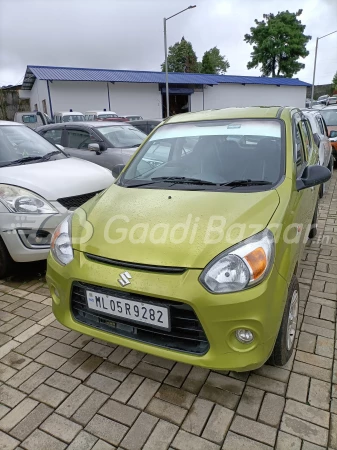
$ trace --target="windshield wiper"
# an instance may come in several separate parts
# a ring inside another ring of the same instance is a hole
[[[151,180],[156,181],[160,181],[178,183],[190,184],[207,185],[218,185],[218,183],[216,183],[209,181],[195,178],[183,177],[177,177],[174,176],[170,177],[157,177],[151,178]]]
[[[24,164],[27,162],[35,161],[40,160],[43,158],[39,156],[29,156],[19,159],[15,160],[7,164],[1,166],[1,167],[5,167],[10,166]]]
[[[205,185],[209,185],[216,186],[219,184],[208,181],[199,179],[183,177],[177,177],[171,176],[173,177],[155,177],[150,179],[153,181],[145,181],[145,179],[143,183],[138,183],[134,185],[132,185],[126,186],[130,188],[146,186],[164,182],[164,183],[168,182],[174,184],[184,184]],[[131,181],[133,180],[129,180],[127,181]]]
[[[264,180],[257,180],[247,179],[244,179],[240,180],[233,180],[225,183],[221,183],[220,186],[229,186],[233,187],[246,186],[270,185],[273,183],[272,182]]]
[[[50,159],[53,156],[57,154],[64,153],[60,150],[56,150],[54,151],[53,151],[49,153],[48,153],[42,157],[40,158],[45,161]]]

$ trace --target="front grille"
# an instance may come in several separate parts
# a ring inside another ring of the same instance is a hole
[[[141,270],[149,272],[154,272],[176,274],[181,274],[185,272],[186,268],[182,267],[160,266],[145,264],[126,262],[112,259],[87,253],[85,253],[86,258],[93,261],[110,265],[115,266],[135,269],[137,270]]]
[[[78,282],[74,282],[72,287],[71,306],[73,315],[76,321],[80,322],[98,329],[156,346],[164,347],[169,349],[199,355],[203,355],[209,350],[209,344],[200,322],[192,308],[188,305],[182,303],[159,299],[117,290],[108,289]],[[171,323],[171,331],[151,327],[146,324],[135,323],[123,318],[116,318],[106,314],[87,308],[86,289],[114,296],[127,300],[133,300],[153,304],[159,306],[168,306]]]
[[[68,209],[77,208],[81,206],[96,195],[97,194],[101,192],[102,191],[96,191],[98,192],[94,192],[81,195],[63,198],[58,199],[57,201],[64,207]]]

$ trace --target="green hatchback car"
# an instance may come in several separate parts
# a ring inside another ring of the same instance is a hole
[[[221,370],[245,371],[258,368],[268,360],[275,365],[284,365],[291,356],[294,345],[299,305],[299,288],[296,272],[306,240],[316,234],[318,190],[320,184],[329,180],[331,173],[327,168],[318,165],[318,152],[309,123],[299,109],[287,107],[253,107],[188,113],[167,119],[152,132],[142,145],[111,187],[93,198],[61,223],[54,233],[48,262],[47,279],[52,294],[54,314],[61,323],[74,330],[109,342],[185,363]]]

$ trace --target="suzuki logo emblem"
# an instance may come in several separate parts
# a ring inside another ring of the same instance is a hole
[[[128,281],[132,278],[129,272],[124,272],[120,274],[120,279],[118,279],[118,281],[120,284],[120,285],[124,287],[125,286],[131,283],[131,281]]]

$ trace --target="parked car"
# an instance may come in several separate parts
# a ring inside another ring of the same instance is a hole
[[[337,105],[332,105],[324,108],[320,111],[322,115],[327,126],[330,140],[332,147],[332,153],[336,161],[337,157]]]
[[[69,157],[29,128],[14,122],[0,121],[0,279],[9,274],[13,267],[15,262],[28,262],[46,259],[50,248],[50,239],[55,228],[63,218],[67,216],[72,208],[76,208],[112,184],[114,180],[111,172],[96,165]]]
[[[128,123],[133,126],[137,128],[141,131],[145,133],[146,135],[150,134],[153,130],[157,126],[164,120],[162,119],[144,119],[142,120],[130,120]]]
[[[329,96],[330,95],[321,95],[323,96],[318,97],[317,101],[325,105],[326,105],[326,101],[328,100]]]
[[[329,105],[336,105],[337,103],[337,97],[335,96],[331,96],[333,97],[329,97],[326,102],[327,107]]]
[[[40,126],[49,124],[54,122],[49,118],[50,117],[46,114],[38,111],[28,111],[24,112],[16,112],[14,116],[14,121],[18,123],[23,124],[28,127],[34,129]]]
[[[115,118],[119,116],[114,112],[112,111],[103,111],[95,110],[93,111],[89,111],[85,112],[85,120],[88,121],[93,121],[98,119]]]
[[[190,364],[221,370],[247,371],[258,368],[267,360],[276,365],[285,365],[293,352],[299,306],[299,286],[296,274],[307,236],[313,237],[316,232],[318,187],[332,176],[328,168],[318,165],[318,151],[308,121],[298,108],[234,108],[177,115],[168,119],[147,138],[115,183],[97,199],[91,201],[60,225],[54,235],[47,273],[47,280],[52,294],[54,315],[63,325],[78,332],[154,355]],[[162,164],[153,167],[147,163],[148,156],[159,145],[166,148],[166,157]],[[85,237],[79,219],[83,211],[92,227],[90,238]],[[186,154],[184,141],[193,137],[195,146]],[[240,135],[239,143],[227,138]]]
[[[330,140],[329,140],[327,127],[321,114],[318,110],[309,109],[307,110],[303,110],[304,115],[308,118],[312,129],[313,135],[315,142],[319,149],[319,161],[320,165],[327,167],[331,172],[333,171],[334,161],[332,154],[332,148]],[[319,196],[322,197],[325,191],[325,184],[320,186]]]
[[[139,115],[122,115],[124,116],[120,116],[122,117],[129,121],[139,120],[143,120],[143,117]]]
[[[41,135],[52,143],[62,145],[71,156],[84,159],[110,169],[114,175],[119,175],[116,171],[115,167],[121,164],[126,164],[136,150],[146,137],[146,135],[132,126],[124,122],[116,122],[96,121],[75,124],[71,123],[57,124],[40,127],[36,131]]]
[[[64,112],[56,112],[54,115],[54,122],[57,123],[77,122],[81,122],[85,120],[83,113],[71,111],[67,112],[63,111]]]

